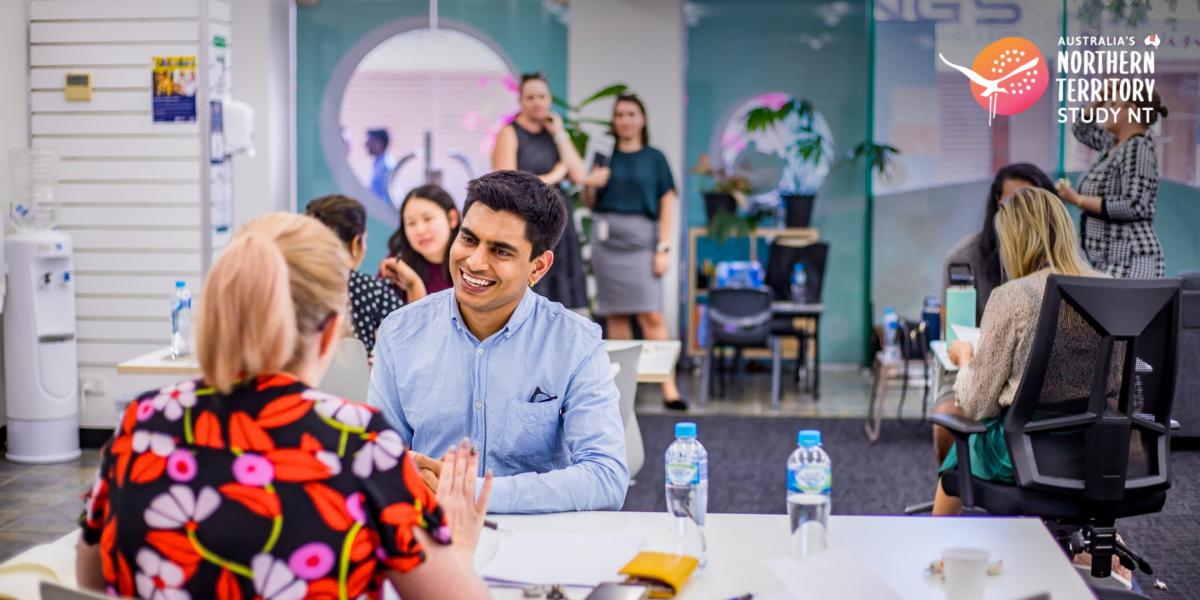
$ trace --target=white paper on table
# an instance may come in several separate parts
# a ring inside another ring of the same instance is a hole
[[[778,596],[797,599],[844,598],[883,600],[900,600],[901,596],[857,555],[845,549],[830,549],[810,555],[800,560],[789,558],[768,558],[767,563],[773,573],[786,585],[787,594]]]
[[[500,539],[495,555],[480,571],[480,575],[489,582],[524,585],[555,585],[593,587],[605,582],[623,579],[618,571],[640,551],[642,540],[639,535],[630,533],[612,534],[532,534],[516,533]]]
[[[957,339],[970,343],[973,347],[977,347],[981,331],[978,327],[971,327],[955,324],[951,324]]]
[[[590,136],[585,149],[584,164],[584,169],[585,173],[590,172],[595,162],[596,154],[602,155],[607,162],[604,166],[610,166],[615,146],[615,141],[608,135],[608,131],[602,134]]]

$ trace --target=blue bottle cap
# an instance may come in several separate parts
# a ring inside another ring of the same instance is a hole
[[[821,444],[821,433],[817,430],[799,430],[797,437],[797,441],[800,446],[809,447],[819,445]]]
[[[802,263],[796,263],[793,267],[793,271],[805,271],[805,265]]]
[[[678,422],[675,427],[675,434],[676,438],[697,438],[697,428],[695,423],[689,422]]]
[[[186,287],[186,282],[181,280],[179,280],[175,282],[175,287],[178,288],[182,288]]]

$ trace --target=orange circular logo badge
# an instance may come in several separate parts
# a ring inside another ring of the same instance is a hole
[[[1014,115],[1028,109],[1042,96],[1050,81],[1049,67],[1038,48],[1029,40],[1019,37],[1007,37],[991,43],[980,52],[969,69],[951,62],[939,53],[939,57],[948,66],[961,72],[968,78],[973,96],[980,106],[989,110],[989,119],[996,115]]]

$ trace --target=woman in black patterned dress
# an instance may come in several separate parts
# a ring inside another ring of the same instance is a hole
[[[1095,269],[1117,278],[1159,278],[1165,274],[1164,255],[1153,223],[1159,178],[1155,142],[1147,129],[1169,113],[1155,92],[1149,100],[1141,101],[1094,103],[1083,112],[1089,123],[1077,122],[1073,128],[1074,135],[1080,142],[1101,153],[1088,172],[1081,177],[1076,192],[1065,179],[1059,181],[1058,190],[1062,199],[1081,208],[1080,238],[1086,257]],[[1093,122],[1098,108],[1109,112],[1109,120],[1103,130]]]

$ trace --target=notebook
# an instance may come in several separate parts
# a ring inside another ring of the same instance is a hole
[[[604,582],[622,580],[619,570],[638,553],[642,544],[641,536],[631,533],[605,534],[535,534],[518,533],[501,538],[494,556],[481,569],[480,574],[487,582],[500,585],[558,585],[574,587],[594,587]]]

